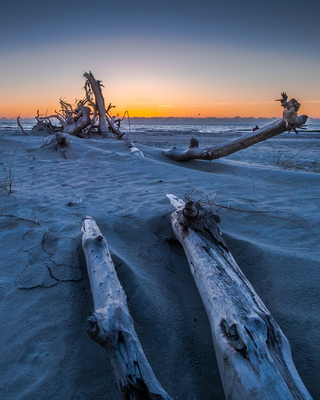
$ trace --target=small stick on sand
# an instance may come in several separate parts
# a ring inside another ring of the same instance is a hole
[[[17,119],[18,126],[19,126],[22,131],[25,135],[29,135],[24,129],[21,124],[20,119],[20,114]]]
[[[95,311],[89,318],[90,328],[88,332],[91,338],[107,350],[113,367],[118,385],[124,400],[171,400],[170,396],[164,390],[156,378],[147,360],[135,330],[133,321],[129,313],[125,293],[118,279],[111,257],[106,240],[102,235],[95,221],[90,217],[85,218],[82,228],[82,245],[87,265]]]

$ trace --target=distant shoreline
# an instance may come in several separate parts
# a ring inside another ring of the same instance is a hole
[[[256,118],[252,117],[238,117],[230,118],[226,117],[222,118],[212,117],[203,118],[185,117],[187,118],[179,117],[131,117],[129,121],[133,124],[200,124],[256,124],[265,124],[277,119],[281,118],[280,116],[278,117],[267,118],[261,117]],[[10,118],[0,117],[0,123],[15,123],[16,119]],[[306,124],[320,124],[320,118],[309,118]],[[22,118],[20,122],[27,123],[36,123],[35,118]]]

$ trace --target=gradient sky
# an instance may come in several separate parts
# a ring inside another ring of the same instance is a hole
[[[226,0],[218,2],[206,0],[190,1],[100,1],[56,1],[52,3],[35,0],[25,2],[12,0],[1,6],[0,45],[1,63],[0,86],[0,117],[34,117],[37,111],[53,113],[62,98],[72,103],[84,96],[82,72],[91,70],[96,78],[103,81],[106,104],[112,101],[120,115],[128,109],[130,116],[232,117],[236,116],[273,117],[282,115],[279,103],[274,101],[283,90],[301,102],[301,113],[320,119],[320,2],[315,0],[289,1]]]

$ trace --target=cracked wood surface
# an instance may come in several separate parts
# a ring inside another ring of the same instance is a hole
[[[289,342],[272,316],[240,269],[229,250],[217,225],[217,216],[207,211],[196,203],[190,204],[186,213],[184,201],[172,195],[167,195],[171,203],[177,209],[172,213],[171,222],[175,235],[182,245],[186,254],[192,274],[200,294],[210,322],[212,335],[220,373],[226,399],[242,400],[257,399],[281,400],[286,399],[312,399],[300,378],[293,362]]]
[[[102,235],[95,221],[90,217],[85,218],[82,228],[82,246],[86,261],[94,304],[94,312],[89,318],[90,328],[88,332],[93,340],[94,340],[107,350],[123,399],[134,400],[170,400],[169,396],[164,390],[156,378],[151,367],[148,362],[134,328],[134,324],[129,312],[124,291],[118,279],[106,240]]]

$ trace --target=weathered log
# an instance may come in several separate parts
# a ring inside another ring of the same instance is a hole
[[[187,202],[188,206],[181,200],[172,195],[167,195],[176,210],[172,214],[171,222],[176,238],[181,242],[187,257],[191,271],[197,286],[209,319],[218,364],[226,399],[240,400],[261,399],[279,400],[288,399],[312,399],[300,378],[292,360],[289,342],[272,316],[240,269],[229,250],[217,225],[217,216],[207,211],[197,203]]]
[[[116,135],[121,137],[124,135],[116,127],[111,118],[109,118],[108,114],[105,107],[105,102],[102,94],[101,87],[102,85],[100,80],[96,80],[90,70],[89,74],[85,71],[84,76],[89,83],[94,94],[95,100],[96,105],[99,116],[99,132],[105,136],[109,136],[110,131]]]
[[[188,149],[184,151],[174,147],[171,149],[163,151],[171,159],[178,161],[188,161],[193,159],[208,160],[212,160],[222,158],[249,147],[255,144],[285,132],[294,128],[289,128],[288,127],[286,121],[282,119],[280,119],[257,130],[252,133],[243,136],[219,147],[204,148],[200,148],[194,145],[196,139],[192,138]],[[297,117],[299,122],[295,125],[295,129],[305,124],[308,117],[304,115]]]
[[[146,358],[135,330],[133,321],[129,313],[125,293],[118,279],[108,248],[107,241],[102,235],[95,221],[90,217],[86,217],[82,227],[82,245],[87,265],[95,311],[89,319],[90,327],[88,332],[93,340],[94,340],[107,350],[113,367],[119,388],[124,400],[170,400],[169,396],[164,390],[156,378]]]
[[[298,116],[297,113],[301,105],[295,99],[291,99],[288,103],[286,93],[281,93],[282,99],[279,100],[284,108],[283,118],[276,121],[239,138],[232,141],[221,146],[205,148],[199,148],[199,143],[196,139],[192,138],[188,149],[184,151],[174,147],[171,149],[163,151],[167,156],[177,161],[188,161],[193,159],[208,160],[212,160],[221,158],[247,148],[259,142],[264,141],[287,131],[294,130],[296,133],[296,128],[298,128],[305,124],[308,118],[306,115]]]
[[[53,115],[41,117],[38,110],[36,119],[37,123],[36,128],[40,130],[45,130],[49,133],[54,133],[62,130],[63,132],[81,137],[87,137],[90,133],[95,132],[102,134],[105,137],[114,137],[115,134],[118,139],[122,139],[125,133],[120,131],[120,123],[123,119],[112,117],[108,114],[108,109],[115,107],[110,104],[107,111],[105,108],[105,102],[103,97],[101,88],[102,84],[101,81],[95,79],[91,72],[87,73],[85,71],[84,76],[86,80],[84,87],[86,94],[83,100],[77,101],[75,107],[60,98],[61,110]],[[55,127],[50,120],[53,118],[57,119],[61,126]],[[95,129],[95,122],[98,114],[99,118],[98,130]]]
[[[104,100],[101,89],[101,81],[95,79],[90,70],[89,73],[85,72],[84,72],[83,76],[86,78],[89,83],[94,94],[95,100],[96,105],[99,116],[99,132],[103,134],[107,135],[109,131],[108,129],[106,115],[105,101]]]

